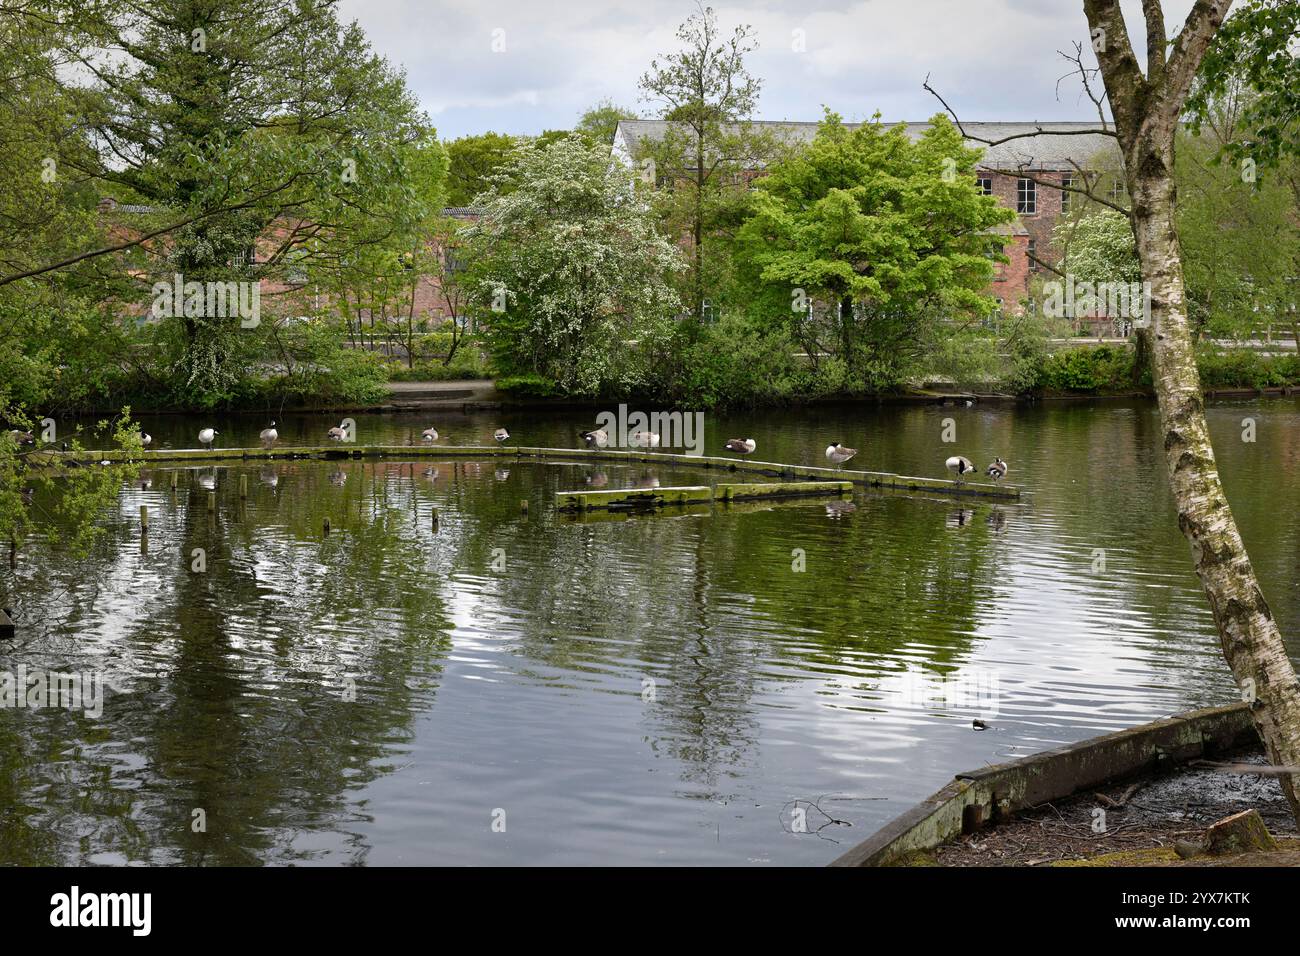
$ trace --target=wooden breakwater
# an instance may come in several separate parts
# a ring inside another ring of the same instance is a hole
[[[381,458],[483,458],[572,462],[591,464],[651,464],[773,477],[785,482],[846,481],[863,488],[1007,500],[1019,499],[1022,491],[1017,485],[900,475],[894,473],[787,464],[744,459],[691,455],[635,449],[626,450],[557,448],[514,446],[395,445],[364,445],[342,442],[317,446],[279,446],[271,448],[150,449],[133,456],[122,450],[103,450],[72,452],[44,450],[32,454],[32,460],[45,460],[52,464],[71,459],[83,465],[100,461],[117,462],[215,464],[223,462],[310,459],[335,460]]]
[[[662,487],[646,489],[581,490],[556,492],[557,509],[564,512],[654,510],[671,506],[684,507],[710,504],[715,501],[761,501],[811,497],[836,498],[850,494],[853,486],[849,481],[825,482],[720,483],[715,486]]]

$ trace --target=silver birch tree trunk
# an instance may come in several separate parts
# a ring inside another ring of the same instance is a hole
[[[1142,73],[1133,52],[1118,0],[1083,0],[1114,118],[1133,205],[1133,226],[1143,278],[1151,288],[1151,357],[1166,458],[1180,528],[1191,547],[1195,568],[1209,602],[1225,658],[1253,714],[1272,764],[1300,768],[1300,687],[1277,624],[1264,597],[1223,490],[1207,428],[1188,315],[1180,248],[1175,226],[1174,144],[1181,112],[1205,52],[1224,19],[1233,0],[1197,0],[1172,48],[1168,48],[1160,0],[1142,0],[1148,33],[1147,74]],[[1279,777],[1295,818],[1300,824],[1300,774]]]

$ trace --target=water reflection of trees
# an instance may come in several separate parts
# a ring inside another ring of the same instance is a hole
[[[117,648],[137,664],[124,693],[109,698],[103,722],[77,721],[53,710],[0,717],[0,739],[6,759],[0,793],[23,806],[23,794],[54,789],[48,808],[0,828],[0,858],[8,862],[76,862],[106,852],[157,862],[240,864],[312,855],[293,841],[310,829],[335,834],[329,841],[309,840],[360,862],[366,848],[346,830],[360,811],[349,807],[356,789],[381,772],[391,747],[413,739],[412,719],[431,704],[448,642],[443,561],[418,545],[413,520],[419,504],[408,480],[386,496],[359,466],[341,489],[330,484],[325,468],[285,465],[275,485],[250,481],[250,500],[239,504],[234,470],[218,474],[219,510],[211,521],[205,512],[206,492],[187,475],[173,509],[162,498],[145,556],[125,545],[138,505],[126,494],[116,531],[123,544],[102,559],[97,576],[113,582],[101,600],[94,652],[106,654]],[[207,549],[207,573],[189,571],[193,548]],[[30,667],[48,656],[50,645],[23,648]],[[207,832],[193,832],[191,813],[205,810]],[[341,530],[325,538],[319,530],[327,513]],[[101,759],[93,753],[101,740],[113,743]],[[64,760],[41,759],[52,752],[70,755]]]

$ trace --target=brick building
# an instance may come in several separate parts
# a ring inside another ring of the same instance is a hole
[[[985,150],[976,172],[978,187],[1018,213],[1017,221],[998,233],[1006,235],[1009,264],[1000,264],[991,291],[1007,311],[1019,311],[1035,274],[1042,268],[1033,259],[1056,265],[1061,254],[1053,245],[1053,229],[1074,203],[1086,201],[1084,197],[1053,188],[1051,184],[1082,187],[1082,171],[1113,173],[1119,160],[1114,139],[1099,132],[1097,123],[1068,122],[1032,123],[973,122],[963,124],[966,133],[991,141],[1037,133],[990,147],[969,138],[966,145]],[[643,178],[655,182],[654,160],[640,161],[647,141],[661,140],[670,124],[661,120],[623,120],[616,126],[611,153],[630,166],[641,166]],[[754,126],[789,144],[811,143],[820,125],[815,122],[757,121]],[[930,127],[928,122],[902,124],[910,138],[917,139]]]
[[[316,312],[330,305],[329,296],[308,279],[306,271],[293,268],[294,253],[290,252],[277,278],[263,278],[260,283],[261,302],[265,315],[280,318],[291,318]],[[445,295],[439,275],[422,274],[416,280],[412,298],[401,306],[401,318],[410,313],[418,320],[437,325],[453,317],[465,323],[463,293],[451,292]],[[98,209],[106,234],[118,242],[138,235],[142,231],[133,217],[153,215],[158,209],[145,205],[121,204],[106,196],[99,201]],[[277,253],[295,227],[292,222],[277,222],[260,237],[251,252],[255,262],[266,262]],[[149,270],[134,268],[128,271],[147,291],[154,281],[168,279],[161,257],[165,253],[166,239],[142,242],[142,248],[157,263]],[[430,246],[442,260],[445,272],[458,269],[455,248],[445,235],[430,237]],[[150,296],[146,293],[140,301],[120,303],[121,314],[146,322],[150,317]],[[448,207],[443,210],[443,217],[462,223],[474,222],[479,211],[471,207]],[[358,319],[371,320],[368,310],[363,310]],[[397,316],[375,316],[376,321]]]

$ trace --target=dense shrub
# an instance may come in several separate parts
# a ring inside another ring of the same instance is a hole
[[[765,330],[741,315],[723,316],[717,323],[702,326],[692,342],[685,344],[676,373],[676,381],[660,383],[680,404],[700,408],[761,405],[806,396],[818,390],[816,376],[810,368],[796,358],[797,347],[784,330]]]
[[[1204,346],[1198,353],[1197,360],[1203,387],[1207,389],[1224,388],[1254,388],[1258,389],[1300,384],[1300,357],[1293,355],[1266,357],[1252,350],[1240,349],[1227,351]]]
[[[535,373],[502,377],[496,380],[496,389],[515,399],[547,399],[559,397],[562,391],[556,382]]]
[[[444,364],[443,358],[418,358],[410,367],[404,362],[390,359],[388,363],[388,376],[390,381],[436,381],[473,379],[490,377],[490,371],[483,353],[473,344],[467,342],[460,344],[450,363]]]
[[[1053,392],[1069,392],[1092,393],[1112,391],[1128,391],[1133,389],[1133,351],[1127,347],[1117,348],[1107,345],[1092,348],[1065,348],[1047,355],[1043,360],[1035,381],[1037,389]]]

